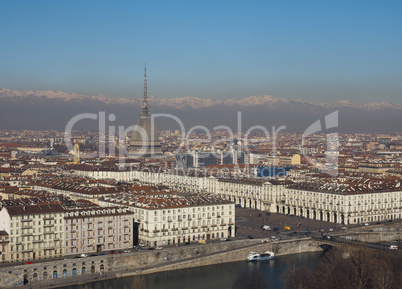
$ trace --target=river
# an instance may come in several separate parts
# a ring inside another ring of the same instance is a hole
[[[245,261],[199,267],[173,271],[157,273],[144,276],[141,281],[143,288],[150,289],[182,289],[180,288],[202,289],[206,288],[211,289],[230,289],[235,281],[243,272],[250,271],[256,266],[263,275],[265,280],[269,282],[269,289],[281,289],[285,286],[281,281],[281,276],[286,269],[289,262],[296,261],[298,265],[304,265],[309,268],[313,268],[317,264],[324,253],[322,252],[315,252],[313,253],[304,253],[282,256],[278,256],[273,260],[256,263],[249,263]],[[125,278],[112,280],[108,280],[91,283],[84,285],[71,286],[63,287],[63,289],[112,289],[116,288],[123,289],[139,288],[133,285],[133,281],[135,277]]]

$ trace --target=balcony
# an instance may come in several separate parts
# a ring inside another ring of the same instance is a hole
[[[22,220],[20,221],[22,222],[33,222],[33,219],[24,219]]]

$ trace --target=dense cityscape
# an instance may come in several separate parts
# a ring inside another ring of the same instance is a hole
[[[399,289],[402,282],[402,93],[401,20],[402,2],[398,1],[189,1],[48,1],[0,1],[0,288],[125,289]]]
[[[157,139],[143,140],[140,134],[132,133],[126,136],[124,142],[130,155],[107,154],[110,146],[117,148],[123,144],[118,137],[106,140],[99,137],[100,132],[79,130],[68,134],[74,144],[73,150],[68,151],[64,131],[1,130],[0,134],[1,260],[2,287],[19,284],[21,279],[35,283],[52,279],[103,274],[121,270],[121,265],[106,260],[116,254],[135,255],[147,250],[167,251],[182,246],[205,246],[219,242],[240,242],[260,240],[273,243],[300,237],[322,236],[334,239],[330,234],[335,231],[345,232],[361,225],[376,226],[401,220],[402,196],[402,134],[376,133],[339,134],[336,138],[337,175],[331,175],[333,163],[328,170],[327,135],[322,134],[306,137],[296,133],[278,133],[274,141],[259,133],[247,137],[243,132],[236,133],[240,138],[230,139],[226,131],[216,131],[208,138],[205,132],[193,132],[186,140],[179,131],[164,130],[159,133],[152,122],[145,87],[141,117],[137,125]],[[248,211],[257,213],[263,218],[243,223],[239,222]],[[71,264],[70,257],[94,260]],[[141,267],[158,264],[159,259],[141,263]],[[137,273],[139,264],[135,264],[132,269]],[[42,265],[52,261],[52,268]],[[102,153],[99,146],[106,146]]]

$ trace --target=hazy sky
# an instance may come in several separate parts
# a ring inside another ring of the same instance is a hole
[[[347,0],[327,1],[232,1],[70,1],[55,0],[45,1],[12,1],[0,0],[0,87],[21,90],[59,90],[93,95],[102,93],[111,97],[141,97],[143,66],[147,62],[149,93],[159,97],[175,97],[192,96],[217,99],[236,98],[266,94],[315,101],[333,101],[345,99],[364,102],[373,101],[389,101],[402,104],[402,1]]]

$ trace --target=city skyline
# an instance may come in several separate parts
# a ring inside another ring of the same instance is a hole
[[[327,288],[396,289],[401,282],[402,246],[402,74],[401,1],[385,1],[282,1],[264,0],[250,1],[127,1],[80,1],[76,0],[0,1],[0,288],[99,288],[229,288],[238,289]]]
[[[12,3],[2,3],[0,29],[4,41],[0,49],[3,56],[0,60],[0,87],[15,90],[50,90],[87,95],[103,94],[109,97],[137,98],[142,92],[140,71],[146,61],[151,74],[149,94],[162,98],[177,98],[189,96],[205,99],[239,99],[255,95],[272,95],[276,97],[299,99],[315,102],[331,102],[345,100],[364,103],[386,101],[401,105],[401,58],[399,54],[401,42],[396,36],[401,27],[399,13],[401,4],[390,0],[387,5],[365,1],[326,3],[316,1],[281,3],[270,1],[257,1],[253,5],[229,2],[193,4],[183,2],[165,3],[157,1],[143,3],[122,1],[118,5],[98,1],[96,6],[90,3],[42,1],[38,4],[23,0],[23,5]]]

